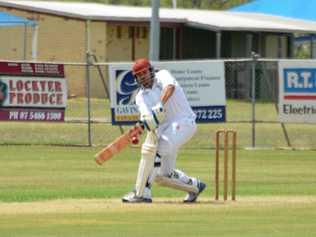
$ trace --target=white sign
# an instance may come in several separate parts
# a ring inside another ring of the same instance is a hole
[[[161,62],[153,63],[155,70],[164,69],[169,70],[183,88],[189,102],[197,116],[197,122],[224,122],[226,119],[226,100],[225,91],[224,68],[224,61],[178,61],[176,62]],[[120,63],[110,65],[109,70],[109,76],[110,80],[112,121],[113,124],[124,124],[137,121],[139,116],[137,107],[134,100],[135,96],[137,92],[138,86],[133,77],[131,70],[132,64],[127,64]]]
[[[0,61],[0,121],[46,121],[60,122],[64,121],[65,109],[67,101],[67,88],[64,70],[64,65],[60,64],[23,62],[23,63]]]
[[[283,60],[279,62],[279,120],[282,122],[311,123],[316,123],[316,62],[310,61],[304,61]]]
[[[64,108],[66,107],[67,99],[67,93],[66,80],[63,78],[34,77],[11,76],[0,76],[0,80],[7,85],[7,96],[1,105],[4,107],[25,107]]]

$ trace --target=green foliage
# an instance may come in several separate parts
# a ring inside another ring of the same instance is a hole
[[[303,42],[305,43],[297,44],[295,48],[294,57],[300,59],[307,59],[311,58],[310,42]]]
[[[251,0],[194,0],[190,1],[186,0],[177,0],[177,8],[186,8],[207,9],[217,9],[215,10],[224,9],[228,9],[234,6],[249,2]],[[81,2],[92,2],[108,4],[119,5],[143,6],[150,6],[151,4],[151,0],[79,0]],[[163,7],[169,8],[173,7],[173,1],[171,0],[161,0],[160,2],[160,6]],[[64,0],[65,1],[74,1],[78,2],[78,0]]]

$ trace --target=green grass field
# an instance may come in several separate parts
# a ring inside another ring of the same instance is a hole
[[[87,124],[83,122],[79,123],[76,121],[86,121],[87,113],[86,109],[87,101],[83,98],[76,98],[74,99],[69,99],[66,111],[66,123],[48,123],[30,122],[26,123],[20,122],[4,122],[0,123],[0,130],[1,136],[0,145],[14,144],[19,145],[63,145],[67,146],[72,145],[88,145],[88,131]],[[216,130],[224,127],[233,128],[238,131],[238,147],[248,147],[252,145],[251,103],[241,100],[227,100],[227,123],[199,124],[198,131],[194,137],[186,146],[190,148],[208,149],[214,146],[213,137]],[[256,144],[258,147],[279,148],[287,147],[287,144],[273,103],[269,102],[258,102],[256,105],[256,114],[257,118],[256,129]],[[91,114],[93,122],[91,126],[91,136],[92,144],[100,146],[108,143],[115,139],[120,133],[120,129],[112,125],[108,122],[111,121],[109,105],[109,101],[102,99],[91,99]],[[285,124],[286,130],[293,148],[302,149],[310,148],[316,150],[316,138],[315,140],[316,126],[313,124]],[[95,122],[100,120],[104,123]],[[126,125],[122,128],[127,129]]]
[[[133,187],[139,158],[139,148],[129,148],[102,166],[97,166],[92,157],[100,147],[78,147],[2,145],[0,163],[0,237],[53,237],[142,236],[241,236],[245,237],[262,236],[276,237],[287,236],[316,236],[316,220],[316,151],[268,150],[238,150],[237,189],[237,202],[214,202],[214,149],[204,149],[185,148],[179,154],[177,166],[191,175],[199,177],[209,185],[200,198],[198,203],[189,205],[181,203],[184,193],[157,186],[153,186],[154,204],[122,204],[119,199]]]
[[[102,166],[98,166],[94,161],[94,154],[105,144],[109,143],[120,134],[120,130],[107,123],[92,123],[92,147],[82,146],[87,144],[87,124],[72,122],[86,119],[86,100],[81,98],[69,99],[66,114],[67,123],[38,123],[6,122],[0,123],[1,140],[0,145],[0,237],[72,237],[159,236],[163,237],[170,236],[192,237],[203,236],[238,236],[247,237],[316,236],[316,200],[316,152],[312,150],[267,149],[261,150],[244,150],[251,145],[251,106],[249,102],[229,100],[227,106],[227,124],[199,124],[197,135],[180,151],[177,167],[191,175],[199,177],[209,185],[197,203],[192,205],[182,204],[184,193],[157,186],[153,187],[154,203],[147,205],[141,204],[137,205],[123,204],[119,199],[133,188],[139,159],[139,147],[129,148]],[[222,127],[235,128],[238,132],[237,195],[237,202],[214,202],[214,132]],[[257,121],[256,128],[256,141],[258,146],[279,148],[287,146],[272,103],[264,102],[256,104]],[[293,148],[316,148],[315,137],[316,127],[311,124],[286,124]],[[108,101],[92,99],[92,119],[110,121]]]

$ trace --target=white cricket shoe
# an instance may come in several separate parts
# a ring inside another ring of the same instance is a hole
[[[202,182],[199,179],[197,185],[199,191],[197,193],[191,192],[188,193],[184,199],[183,202],[188,203],[196,202],[197,199],[201,192],[202,193],[206,187],[206,184]]]
[[[151,189],[146,187],[145,186],[144,193],[143,197],[139,197],[136,195],[136,191],[134,190],[131,192],[127,194],[122,198],[122,202],[127,203],[150,203],[152,202],[151,193]]]

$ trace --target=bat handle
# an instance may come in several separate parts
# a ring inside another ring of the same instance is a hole
[[[135,126],[141,127],[143,131],[145,129],[145,125],[144,125],[143,121],[139,120],[136,124]]]

